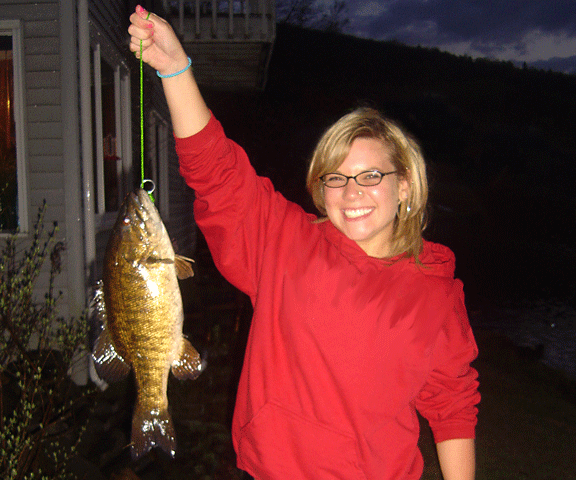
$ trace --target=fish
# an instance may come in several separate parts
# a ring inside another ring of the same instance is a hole
[[[203,370],[204,365],[197,351],[183,335],[183,305],[178,279],[193,276],[193,271],[190,259],[176,255],[164,224],[157,209],[146,191],[139,189],[127,195],[122,204],[106,247],[102,277],[94,297],[94,307],[104,327],[95,342],[92,355],[96,372],[106,382],[122,381],[133,369],[136,388],[136,399],[132,418],[131,441],[131,454],[134,461],[158,446],[174,458],[176,450],[176,440],[173,422],[168,409],[167,387],[169,372],[181,380],[197,378]]]

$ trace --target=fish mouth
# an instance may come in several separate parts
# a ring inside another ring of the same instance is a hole
[[[162,221],[158,212],[148,195],[144,190],[140,189],[130,193],[126,198],[122,206],[123,211],[118,220],[122,219],[121,231],[132,236],[135,235],[147,243],[153,243],[158,241],[158,237],[162,235],[163,230]]]
[[[128,209],[128,213],[130,216],[131,211],[143,222],[146,224],[151,221],[155,223],[160,221],[159,215],[147,192],[139,188],[136,192],[131,192],[129,196]]]
[[[154,205],[151,200],[147,192],[142,189],[138,189],[137,191],[130,193],[130,198],[132,202],[138,211],[146,212],[150,212],[154,209]]]
[[[344,217],[347,219],[353,220],[364,217],[370,214],[374,209],[374,207],[361,207],[357,208],[350,208],[342,210]]]

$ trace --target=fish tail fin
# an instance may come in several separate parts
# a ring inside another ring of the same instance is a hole
[[[166,408],[158,411],[150,411],[142,408],[138,401],[135,407],[132,423],[131,444],[131,451],[132,459],[136,460],[144,455],[155,447],[159,447],[172,457],[175,457],[176,443],[175,432],[172,420]]]

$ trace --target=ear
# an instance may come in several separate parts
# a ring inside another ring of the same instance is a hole
[[[411,183],[409,177],[409,171],[408,176],[404,177],[400,177],[398,180],[398,190],[399,202],[407,201],[410,197],[411,189]]]

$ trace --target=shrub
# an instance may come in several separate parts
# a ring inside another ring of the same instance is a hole
[[[87,328],[86,315],[69,321],[57,316],[56,305],[63,292],[55,292],[55,280],[61,269],[61,256],[65,248],[64,242],[56,241],[57,225],[47,230],[44,226],[44,216],[46,203],[40,208],[32,236],[20,236],[16,233],[6,238],[0,253],[0,475],[4,480],[72,478],[66,467],[69,460],[76,455],[75,449],[81,437],[90,388],[76,386],[67,375],[78,352],[86,348]],[[43,298],[38,299],[39,281],[48,270],[48,283]]]

